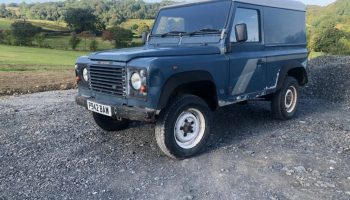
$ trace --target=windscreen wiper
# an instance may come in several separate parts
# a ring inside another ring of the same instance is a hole
[[[182,35],[187,33],[188,32],[180,31],[171,31],[160,35],[161,37],[165,37],[169,35]]]
[[[206,28],[202,29],[201,29],[197,31],[194,31],[188,34],[191,36],[198,34],[214,34],[221,33],[221,30],[217,29],[213,29]]]

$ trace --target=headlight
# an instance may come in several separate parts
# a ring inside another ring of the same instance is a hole
[[[86,82],[88,82],[89,79],[88,72],[87,68],[84,68],[83,71],[83,77]]]
[[[136,72],[132,74],[130,79],[131,85],[133,89],[138,90],[140,89],[142,85],[142,81],[141,77],[139,73]]]

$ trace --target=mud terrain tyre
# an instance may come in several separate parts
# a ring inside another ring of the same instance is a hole
[[[206,144],[210,130],[212,112],[205,101],[199,97],[191,95],[184,95],[175,98],[168,104],[166,108],[162,110],[156,123],[155,134],[156,140],[158,145],[164,154],[172,158],[179,159],[183,159],[191,157],[199,153]]]
[[[96,113],[92,113],[95,123],[102,129],[106,131],[118,131],[123,130],[128,128],[129,124],[130,121],[125,119],[119,120],[120,119],[116,119],[106,116]]]
[[[293,77],[287,77],[284,82],[282,88],[272,96],[271,106],[273,115],[276,119],[284,120],[288,120],[294,118],[296,114],[298,106],[300,94],[299,91],[299,85],[297,80]]]

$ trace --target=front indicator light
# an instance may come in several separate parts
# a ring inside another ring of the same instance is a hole
[[[139,91],[144,94],[148,91],[147,90],[146,86],[143,85],[141,86]]]

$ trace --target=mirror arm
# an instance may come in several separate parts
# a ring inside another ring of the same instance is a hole
[[[222,41],[224,39],[226,32],[226,28],[222,29],[222,30],[220,38]]]
[[[149,42],[149,39],[151,34],[149,33],[148,32],[146,39],[146,44],[150,43]]]

